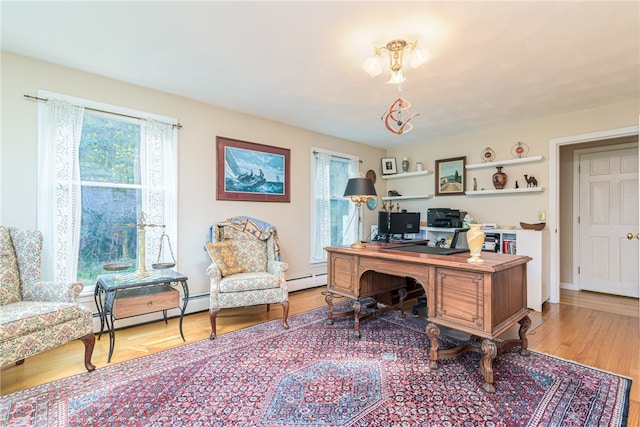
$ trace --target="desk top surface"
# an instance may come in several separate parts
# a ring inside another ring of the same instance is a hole
[[[338,253],[351,256],[365,257],[398,262],[424,264],[435,265],[482,272],[495,272],[510,268],[520,264],[526,263],[532,259],[530,256],[518,255],[498,254],[491,252],[482,252],[481,258],[485,261],[482,263],[470,263],[466,260],[470,257],[468,252],[446,255],[430,254],[398,250],[388,246],[373,244],[366,244],[365,249],[356,249],[348,247],[326,247],[325,250],[330,253]]]

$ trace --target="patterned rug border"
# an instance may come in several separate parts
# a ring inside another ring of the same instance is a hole
[[[84,398],[83,391],[73,390],[74,382],[83,382],[83,376],[92,375],[91,380],[96,382],[94,391],[98,396],[102,391],[112,389],[129,384],[131,380],[126,374],[130,367],[138,368],[151,360],[156,359],[160,369],[147,372],[136,370],[135,381],[141,382],[162,372],[178,368],[185,368],[192,363],[194,359],[192,352],[210,340],[206,338],[172,348],[100,368],[92,373],[82,373],[5,395],[0,397],[0,420],[4,420],[10,405],[20,399],[34,399],[54,393],[64,395],[69,394],[69,399],[60,399],[57,405],[57,421],[67,425],[70,398],[78,399],[78,393]],[[211,359],[219,355],[252,347],[264,342],[318,323],[326,323],[326,307],[320,307],[290,316],[290,330],[284,330],[281,326],[281,318],[253,325],[220,335],[212,342],[220,344],[209,347]],[[602,375],[621,379],[613,411],[620,423],[613,425],[625,426],[628,417],[630,390],[632,382],[631,378],[611,372],[541,352],[531,351],[531,358],[547,358],[589,371],[598,372]],[[426,319],[409,317],[401,318],[394,312],[377,317],[383,321],[424,335],[426,353],[428,340],[424,331]],[[338,318],[332,328],[337,337],[353,341],[352,330],[353,319],[348,318]],[[551,402],[540,402],[537,410],[532,414],[529,422],[538,425],[548,425],[549,420],[541,418],[548,415],[546,409]],[[520,358],[519,353],[513,351],[504,353],[498,358],[502,365],[512,363],[511,358]],[[361,325],[362,339],[366,339],[368,320]],[[537,363],[531,363],[528,369],[538,371]],[[184,351],[188,357],[180,358],[172,357]],[[543,370],[549,366],[541,366],[540,375],[551,375]],[[442,337],[446,343],[448,339],[455,344],[458,340]],[[242,340],[236,340],[237,334],[242,334]],[[455,358],[442,363],[454,363]],[[170,359],[171,367],[166,366]]]

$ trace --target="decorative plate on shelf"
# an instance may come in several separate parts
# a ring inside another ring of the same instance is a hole
[[[366,174],[366,178],[370,179],[374,185],[376,182],[377,177],[375,171],[371,170],[368,170]]]
[[[376,208],[378,204],[378,199],[376,198],[370,198],[366,203],[367,207],[371,210],[377,209]]]
[[[495,152],[489,147],[487,147],[481,152],[482,162],[490,162],[494,160],[495,158]]]
[[[519,142],[513,146],[512,147],[511,152],[513,157],[516,158],[521,158],[526,157],[527,153],[528,155],[529,148],[527,145],[521,142]]]

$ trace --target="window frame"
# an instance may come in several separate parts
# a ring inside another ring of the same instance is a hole
[[[316,181],[316,153],[338,159],[346,160],[349,171],[345,181],[358,175],[360,161],[359,156],[313,147],[311,149],[311,186],[312,190],[311,195],[311,225],[310,229],[311,233],[310,261],[312,266],[322,266],[327,264],[326,253],[322,244],[317,241],[318,234],[317,230],[316,211],[318,209],[316,205],[316,193],[319,187]],[[347,230],[342,236],[345,241],[353,242],[357,237],[357,229],[358,225],[356,204],[351,202],[345,198],[349,204]],[[325,256],[321,259],[315,256],[322,249],[321,253]],[[315,246],[319,244],[323,247],[321,249]]]
[[[137,124],[141,126],[148,120],[171,126],[172,130],[169,143],[162,146],[163,158],[163,168],[168,168],[169,178],[163,182],[163,191],[164,201],[162,210],[165,226],[164,230],[175,248],[178,244],[177,235],[177,187],[178,163],[177,148],[178,140],[177,129],[179,125],[178,120],[174,118],[71,96],[43,90],[38,90],[38,98],[49,99],[55,99],[68,102],[73,105],[86,108],[82,115],[90,114],[130,123]],[[43,203],[47,196],[42,194],[51,189],[44,184],[45,180],[42,176],[47,165],[43,164],[42,153],[46,128],[44,116],[45,103],[39,103],[38,110],[38,195],[37,211],[38,229],[49,229],[43,225],[51,213],[47,213]],[[43,234],[42,272],[44,277],[59,281],[77,281],[77,277],[56,277],[54,265],[53,242],[52,232]],[[79,180],[77,184],[81,186],[106,186],[112,188],[117,187],[138,189],[143,192],[148,191],[151,186],[142,184],[121,184]],[[88,283],[84,281],[85,286],[81,295],[93,294],[95,283]]]

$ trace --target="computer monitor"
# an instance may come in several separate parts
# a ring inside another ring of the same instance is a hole
[[[389,228],[389,234],[394,235],[416,234],[420,233],[420,212],[393,212],[390,217]]]
[[[377,231],[378,235],[388,235],[389,233],[390,217],[390,212],[383,211],[379,211],[378,214],[378,227]]]

